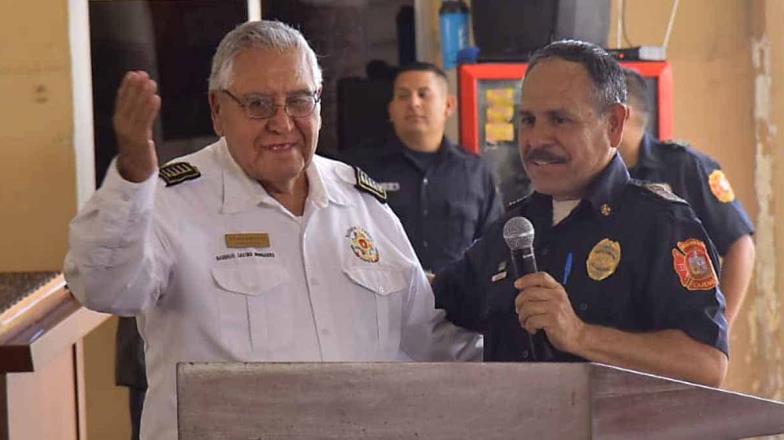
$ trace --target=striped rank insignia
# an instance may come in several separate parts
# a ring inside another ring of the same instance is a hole
[[[186,181],[195,179],[201,176],[201,174],[195,166],[185,162],[176,162],[163,166],[159,171],[159,177],[165,181],[167,187],[176,185]]]
[[[387,196],[385,189],[377,183],[358,167],[354,167],[356,178],[356,187],[361,191],[371,194],[381,202],[386,204]]]
[[[655,194],[661,198],[669,201],[683,203],[687,203],[686,201],[677,195],[672,192],[670,185],[663,183],[646,183],[644,186],[646,189]]]

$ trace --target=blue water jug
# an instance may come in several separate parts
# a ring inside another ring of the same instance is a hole
[[[442,2],[439,12],[441,43],[444,70],[453,68],[457,65],[458,57],[460,50],[469,46],[469,7],[461,0],[446,0]]]

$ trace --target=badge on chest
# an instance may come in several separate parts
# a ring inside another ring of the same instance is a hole
[[[372,238],[368,232],[359,227],[350,227],[346,234],[346,238],[349,240],[349,245],[354,254],[363,261],[370,263],[377,263],[380,258],[379,252]]]
[[[265,233],[229,233],[224,235],[227,248],[266,248],[270,246],[269,234]]]
[[[224,240],[226,248],[231,249],[242,249],[242,251],[227,252],[220,254],[215,257],[217,261],[222,261],[253,258],[275,258],[275,253],[269,249],[271,245],[269,234],[261,231],[256,233],[228,233],[224,234]]]
[[[621,259],[621,248],[620,243],[606,238],[596,244],[590,252],[586,261],[586,266],[587,272],[590,278],[596,281],[601,281],[608,278],[616,271]]]

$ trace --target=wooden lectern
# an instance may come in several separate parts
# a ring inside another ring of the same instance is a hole
[[[441,440],[472,439],[734,439],[784,432],[784,407],[782,403],[598,364],[584,363],[262,363],[233,364],[183,363],[177,369],[179,440],[224,439],[272,440],[295,439],[414,439]]]
[[[44,273],[25,273],[0,273],[0,440],[68,440],[85,439],[87,434],[85,412],[84,367],[82,339],[110,316],[84,309],[67,289],[63,275],[54,272]]]

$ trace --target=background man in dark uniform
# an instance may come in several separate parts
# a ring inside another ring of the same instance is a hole
[[[718,262],[716,252],[688,204],[661,187],[632,181],[617,151],[627,116],[625,82],[619,64],[600,47],[577,41],[557,41],[540,50],[532,58],[522,86],[519,138],[522,159],[536,192],[511,208],[460,260],[435,276],[436,305],[445,309],[452,322],[485,333],[485,360],[494,361],[595,361],[718,387],[725,375],[727,364],[727,339],[724,301],[714,269]],[[536,228],[535,249],[540,271],[514,280],[508,249],[501,236],[504,223],[513,216],[526,216]],[[529,335],[538,332],[552,343],[551,351],[533,350]]]
[[[646,98],[647,90],[643,78],[634,70],[624,69],[629,97],[628,102],[630,112],[619,151],[632,177],[649,181],[666,183],[674,193],[688,201],[702,223],[722,258],[720,273],[721,289],[726,298],[726,314],[729,325],[733,323],[740,309],[750,281],[754,265],[755,249],[751,236],[754,228],[718,163],[708,156],[689,147],[669,141],[663,142],[646,133],[650,112]]]
[[[451,142],[444,135],[446,122],[455,109],[455,98],[449,94],[446,74],[436,66],[428,63],[415,63],[401,68],[395,76],[392,102],[387,105],[395,136],[384,144],[382,148],[363,148],[348,152],[345,159],[361,168],[386,189],[390,206],[400,219],[423,267],[429,271],[436,271],[460,257],[468,246],[483,233],[487,225],[503,213],[491,169],[483,160]]]

